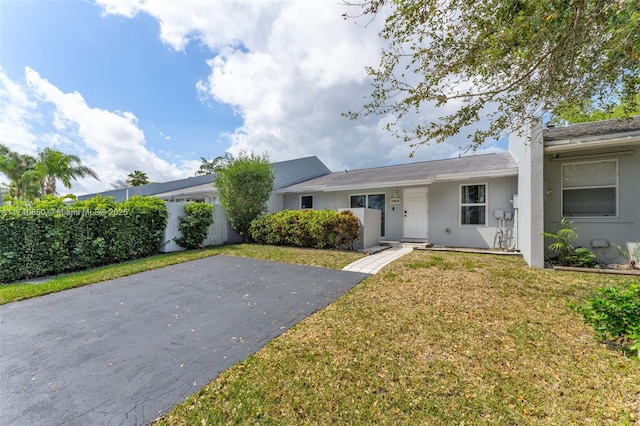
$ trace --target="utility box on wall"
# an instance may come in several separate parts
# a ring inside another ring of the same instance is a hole
[[[381,211],[376,209],[366,208],[343,208],[337,210],[342,211],[349,210],[360,220],[360,235],[355,247],[357,249],[365,249],[379,245],[381,241],[381,237],[380,233],[381,227]]]

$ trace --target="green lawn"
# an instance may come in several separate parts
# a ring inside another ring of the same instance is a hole
[[[362,282],[326,309],[319,311],[229,370],[157,421],[162,425],[273,424],[297,425],[356,424],[497,425],[636,425],[640,405],[640,361],[594,340],[593,330],[566,304],[584,301],[599,286],[623,282],[631,278],[529,269],[520,258],[473,254],[415,251],[383,269],[379,274]]]
[[[354,424],[507,425],[592,424],[637,425],[640,406],[640,361],[594,339],[594,332],[567,304],[583,302],[598,287],[639,279],[530,269],[518,258],[476,254],[415,251],[383,269],[379,274],[363,281],[339,300],[301,322],[257,353],[231,368],[158,421],[160,425],[267,424]],[[223,254],[339,268],[362,256],[358,253],[247,245],[238,245],[167,254],[62,276],[43,284],[0,285],[0,304],[16,300],[116,278],[185,261]]]
[[[0,305],[18,300],[39,296],[60,291],[67,289],[114,279],[149,270],[184,262],[221,254],[249,257],[261,259],[326,267],[340,269],[355,260],[362,257],[361,253],[344,251],[316,250],[243,244],[237,245],[220,246],[202,249],[163,254],[151,257],[59,276],[49,281],[38,284],[0,284]]]

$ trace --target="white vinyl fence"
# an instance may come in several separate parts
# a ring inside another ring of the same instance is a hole
[[[163,243],[160,252],[172,252],[185,250],[177,244],[173,239],[183,236],[178,228],[178,218],[184,215],[183,205],[187,203],[183,202],[173,202],[165,201],[169,213],[168,217],[167,226],[164,232]],[[214,222],[209,228],[208,234],[203,244],[206,246],[223,244],[229,241],[229,230],[227,217],[221,205],[213,204],[213,218]]]

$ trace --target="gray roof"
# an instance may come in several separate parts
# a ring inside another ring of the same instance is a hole
[[[374,188],[413,185],[426,184],[437,181],[504,176],[517,175],[517,164],[511,153],[494,153],[492,154],[476,155],[458,158],[411,163],[406,164],[364,169],[336,172],[284,188],[278,192],[299,192],[345,190],[359,188]]]
[[[555,141],[566,140],[590,137],[614,135],[640,131],[640,115],[629,119],[617,119],[577,124],[560,127],[548,128],[544,129],[543,134],[544,141]]]
[[[78,199],[83,200],[99,195],[104,197],[112,196],[118,201],[122,201],[130,197],[137,195],[145,196],[150,195],[172,195],[176,197],[188,196],[193,194],[206,192],[206,188],[214,183],[217,175],[212,174],[208,175],[198,176],[162,183],[156,183],[121,189],[107,191],[79,196]],[[275,178],[274,182],[275,190],[310,179],[329,174],[330,170],[315,156],[272,163]]]

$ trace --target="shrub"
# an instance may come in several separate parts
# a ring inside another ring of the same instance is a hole
[[[588,268],[592,268],[597,266],[597,258],[596,254],[587,248],[580,247],[575,249],[564,256],[565,261],[572,266],[583,267]]]
[[[287,210],[276,213],[263,215],[255,219],[251,224],[249,231],[251,238],[255,241],[262,244],[320,248],[352,248],[354,242],[359,236],[359,220],[349,211],[337,212],[329,210]]]
[[[564,217],[561,222],[562,226],[557,233],[543,232],[544,236],[556,240],[547,247],[551,250],[559,254],[559,262],[570,266],[587,267],[592,268],[597,266],[597,255],[587,248],[575,248],[571,242],[577,239],[578,235],[573,226],[573,222],[569,221]]]
[[[122,203],[117,203],[112,199],[98,196],[89,200],[78,202],[72,206],[61,207],[55,200],[47,199],[28,208],[24,206],[8,206],[0,208],[0,282],[9,282],[22,279],[82,269],[157,254],[163,236],[168,214],[164,202],[154,197],[134,197]]]
[[[639,283],[631,282],[626,289],[613,286],[599,289],[594,297],[588,299],[585,305],[574,308],[583,315],[586,323],[592,325],[599,339],[618,339],[629,344],[629,348],[638,352],[640,358],[640,287]]]
[[[179,223],[178,227],[183,237],[173,239],[182,247],[189,249],[202,247],[203,242],[207,236],[208,228],[213,222],[213,206],[205,203],[190,203],[183,206],[185,214],[178,219]]]

